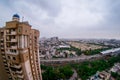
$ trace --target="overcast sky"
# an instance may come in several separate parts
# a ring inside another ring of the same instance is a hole
[[[22,21],[22,17],[24,17],[24,21],[28,21],[32,26],[34,28],[40,30],[41,36],[42,37],[50,37],[57,36],[61,38],[111,38],[109,39],[113,38],[120,39],[120,0],[0,0],[0,26],[4,26],[6,21],[10,21],[12,17],[12,15],[16,13],[20,15]]]

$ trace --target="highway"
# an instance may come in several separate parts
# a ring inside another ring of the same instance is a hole
[[[80,62],[84,61],[93,60],[98,58],[102,58],[102,55],[97,54],[95,55],[87,56],[83,55],[78,57],[68,58],[61,58],[47,59],[42,59],[40,60],[41,64],[47,64],[45,65],[50,64],[51,65],[56,64],[60,64],[65,63],[63,64],[68,63]]]

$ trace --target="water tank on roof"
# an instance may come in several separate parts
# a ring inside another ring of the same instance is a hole
[[[12,18],[13,21],[19,21],[20,17],[18,14],[14,14]]]

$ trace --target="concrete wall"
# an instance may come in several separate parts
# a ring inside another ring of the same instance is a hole
[[[33,80],[33,78],[31,70],[30,63],[28,59],[25,63],[22,63],[22,67],[25,73],[25,74],[24,78],[25,76],[25,80]]]

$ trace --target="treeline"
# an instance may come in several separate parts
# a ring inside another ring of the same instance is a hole
[[[62,48],[56,49],[61,52],[61,51],[66,50],[71,51],[75,51],[78,56],[81,55],[82,51],[81,53],[81,49],[75,48],[77,47],[70,46],[70,48]]]
[[[101,49],[89,50],[82,51],[82,53],[84,53],[86,55],[93,55],[98,54],[102,51],[110,49],[111,48],[101,48]]]
[[[72,76],[73,72],[71,66],[66,65],[68,66],[57,67],[47,66],[41,65],[42,73],[43,80],[58,80],[65,79],[63,80],[68,79]]]
[[[119,62],[120,62],[120,56],[116,56],[118,57],[112,57],[107,60],[98,60],[90,62],[89,61],[81,63],[82,64],[75,64],[71,66],[75,69],[76,69],[77,72],[79,77],[83,80],[87,80],[90,76],[95,74],[97,71],[101,71],[105,70],[109,69],[108,70],[113,66],[114,66],[114,63]]]
[[[78,64],[72,64],[72,63],[68,65],[55,67],[49,66],[47,66],[41,65],[42,73],[43,80],[58,80],[62,79],[64,80],[68,79],[72,76],[74,72],[71,70],[74,69],[77,71],[78,75],[78,77],[79,77],[83,80],[87,80],[90,76],[94,75],[97,71],[100,71],[107,70],[107,71],[114,66],[114,63],[120,62],[120,56],[115,56],[117,57],[112,57],[105,59],[92,61],[88,61]],[[119,75],[116,73],[111,73],[111,74],[116,80],[120,80],[120,75]]]
[[[102,51],[110,49],[111,48],[104,48],[92,50],[90,49],[91,50],[80,51],[82,50],[75,47],[71,46],[70,48],[61,48],[57,49],[58,51],[67,50],[71,51],[75,51],[78,56],[80,56],[82,54],[89,55],[93,55],[98,54]]]

